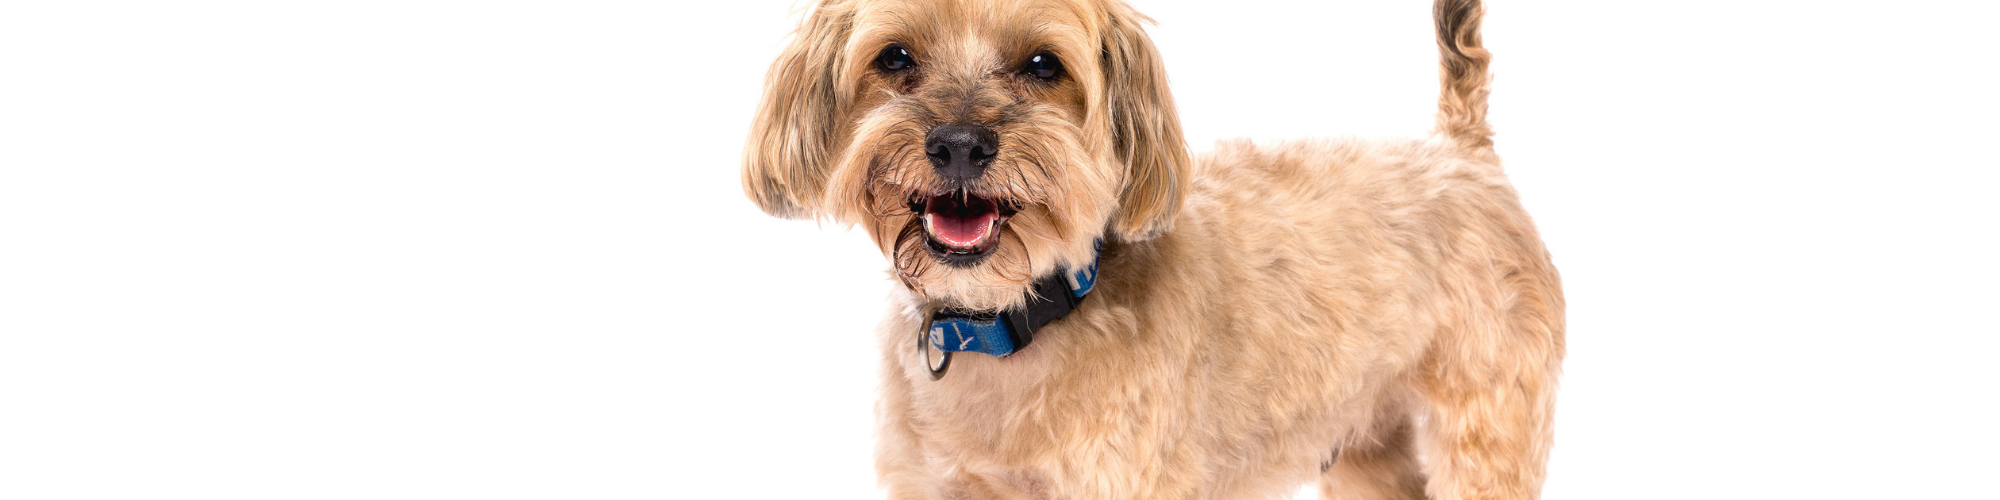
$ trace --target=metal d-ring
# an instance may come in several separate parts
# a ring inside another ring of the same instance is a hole
[[[935,319],[934,317],[921,323],[919,333],[919,348],[923,353],[926,367],[934,381],[941,380],[949,366],[953,352],[940,350],[942,359],[934,367],[931,362],[930,352],[934,346],[929,339],[929,330]]]

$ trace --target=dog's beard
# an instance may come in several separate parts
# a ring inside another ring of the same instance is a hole
[[[1105,162],[1088,154],[1081,130],[1054,107],[1029,106],[1010,112],[1011,121],[994,126],[1002,139],[998,155],[979,179],[951,183],[937,176],[922,146],[927,130],[937,122],[932,111],[916,98],[893,97],[860,120],[851,143],[829,181],[829,206],[842,218],[865,226],[891,261],[900,282],[918,295],[955,307],[992,311],[1024,304],[1035,277],[1089,261],[1094,243],[1115,206],[1117,182]],[[957,193],[1006,207],[1009,212],[987,237],[996,239],[994,247],[980,259],[939,254],[937,236],[924,228],[924,215],[912,200],[949,196]]]
[[[1033,276],[1027,250],[1020,237],[1010,234],[1012,228],[1002,227],[999,234],[989,236],[997,239],[997,247],[979,263],[969,266],[949,266],[938,255],[920,217],[910,217],[896,236],[891,257],[900,281],[913,292],[928,296],[959,295],[982,296],[1011,293],[1024,289],[1031,284]],[[953,274],[965,275],[945,280],[927,280],[926,277]],[[962,302],[994,302],[993,297],[982,300],[966,296]],[[948,287],[952,290],[938,290],[958,293],[931,293],[934,286]],[[962,290],[964,281],[976,285],[976,290]],[[959,307],[982,309],[971,304],[958,304]]]

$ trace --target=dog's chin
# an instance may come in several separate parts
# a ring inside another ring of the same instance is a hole
[[[910,200],[911,212],[919,215],[925,249],[939,262],[953,268],[968,269],[987,263],[999,249],[1003,230],[1008,222],[1018,211],[1018,203],[1008,199],[987,197],[961,190],[937,194],[913,196]]]
[[[1046,217],[1027,203],[1004,197],[958,190],[919,194],[908,198],[910,217],[896,222],[902,228],[892,240],[892,258],[897,274],[907,288],[929,301],[968,310],[1000,310],[1023,303],[1036,273],[1031,253],[1038,250],[1030,241],[1040,242],[1030,236]]]

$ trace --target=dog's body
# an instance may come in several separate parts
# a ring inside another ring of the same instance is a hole
[[[1486,55],[1478,46],[1479,6],[1471,0],[1440,0],[1436,10],[1445,70],[1438,134],[1425,141],[1309,141],[1262,146],[1239,140],[1191,160],[1183,149],[1162,74],[1128,7],[1096,0],[914,2],[878,0],[821,4],[777,67],[745,172],[748,191],[765,209],[781,215],[823,215],[863,225],[877,239],[904,284],[879,332],[884,362],[877,466],[892,498],[1260,498],[1282,495],[1318,475],[1329,498],[1533,498],[1540,489],[1563,342],[1563,302],[1555,270],[1494,157],[1484,121]],[[1032,345],[1003,358],[961,353],[942,379],[932,380],[932,356],[918,339],[939,308],[993,310],[1022,306],[1033,278],[1085,263],[1102,239],[1098,284],[1078,309],[1034,333]],[[978,144],[937,138],[946,125],[998,129]],[[1072,33],[1006,30],[1038,16],[1068,22]],[[1044,71],[1055,58],[1096,64],[1061,72]],[[1008,36],[1045,39],[1009,52]],[[860,77],[844,69],[880,52]],[[1013,73],[1010,59],[1028,59],[1025,73]],[[990,163],[962,169],[982,153]]]

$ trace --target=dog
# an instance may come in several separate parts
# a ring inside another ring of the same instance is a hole
[[[898,282],[878,337],[882,354],[877,469],[890,499],[1185,499],[1278,497],[1316,478],[1325,497],[1347,499],[1516,499],[1538,497],[1551,440],[1553,404],[1564,346],[1564,305],[1557,271],[1495,156],[1486,115],[1489,53],[1481,47],[1479,0],[1437,0],[1433,8],[1441,58],[1441,94],[1435,132],[1423,139],[1372,141],[1332,139],[1272,143],[1224,142],[1196,157],[1184,143],[1164,66],[1141,24],[1152,21],[1119,0],[824,0],[814,5],[770,71],[749,138],[742,171],[745,194],[767,214],[861,226],[880,249]]]

